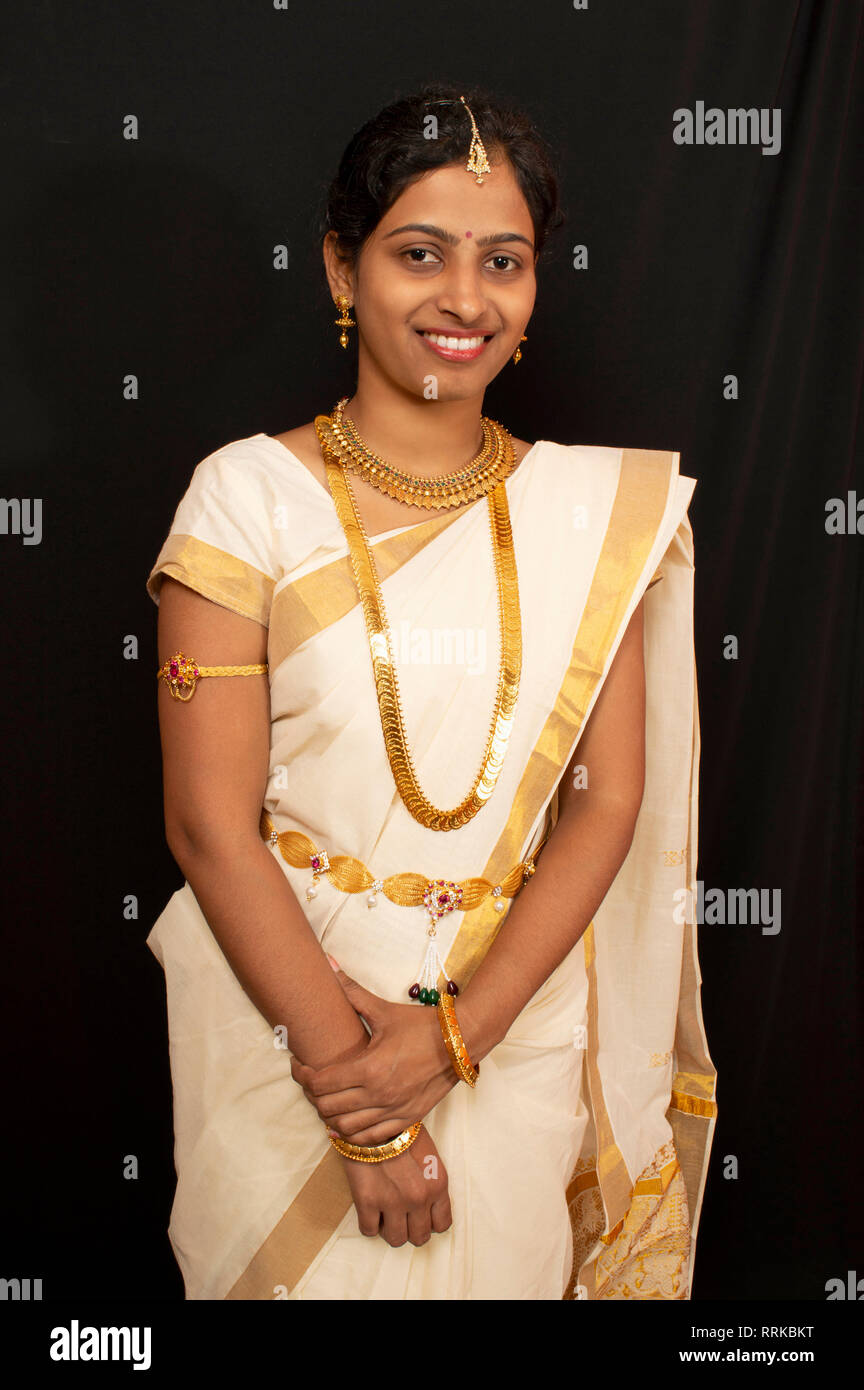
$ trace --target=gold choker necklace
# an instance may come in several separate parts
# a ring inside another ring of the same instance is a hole
[[[489,493],[516,468],[516,459],[511,434],[497,422],[481,416],[483,444],[478,454],[463,468],[446,474],[429,477],[410,474],[383,460],[366,446],[353,423],[343,412],[349,398],[343,397],[329,416],[321,415],[314,420],[319,440],[345,467],[358,474],[379,491],[399,501],[430,509],[441,509],[459,506]]]
[[[500,658],[493,718],[481,766],[467,796],[448,812],[433,805],[420,788],[406,736],[393,655],[391,634],[372,552],[354,498],[345,464],[330,448],[327,428],[331,418],[320,414],[315,421],[330,488],[346,540],[366,626],[385,747],[398,792],[411,817],[428,828],[442,831],[458,828],[470,821],[490,798],[500,774],[513,725],[521,675],[522,637],[517,574],[506,487],[503,479],[487,489],[488,502],[498,594]]]

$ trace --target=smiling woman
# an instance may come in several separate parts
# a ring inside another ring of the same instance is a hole
[[[561,220],[550,155],[528,119],[479,94],[435,85],[386,107],[350,140],[330,191],[321,247],[343,343],[356,328],[357,388],[330,412],[274,437],[261,432],[228,444],[198,464],[147,584],[159,607],[160,701],[167,840],[186,877],[147,938],[166,973],[178,1181],[169,1234],[191,1299],[680,1299],[690,1297],[693,1245],[714,1122],[714,1074],[702,1029],[694,926],[672,913],[678,891],[695,887],[698,728],[692,634],[693,548],[687,510],[696,480],[680,475],[677,452],[521,440],[482,413],[485,387],[520,358],[545,241]]]

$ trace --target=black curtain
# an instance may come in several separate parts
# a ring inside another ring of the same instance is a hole
[[[861,388],[863,321],[861,0],[701,0],[496,3],[260,5],[91,2],[84,8],[47,1],[19,10],[5,42],[2,361],[4,498],[42,500],[39,543],[11,522],[0,538],[4,575],[6,1184],[2,1275],[43,1279],[43,1296],[183,1298],[166,1233],[174,1182],[163,977],[143,940],[181,876],[163,841],[154,608],[143,587],[196,462],[227,440],[307,422],[352,387],[311,226],[349,135],[382,105],[427,79],[479,82],[530,112],[559,157],[568,225],[544,271],[522,362],[492,385],[485,408],[523,438],[682,451],[681,471],[695,478],[696,628],[702,739],[699,876],[706,890],[754,889],[781,896],[780,929],[706,922],[699,929],[705,1023],[719,1078],[719,1115],[698,1243],[693,1300],[826,1300],[826,1283],[860,1264],[861,1032],[862,592]],[[677,143],[675,111],[780,111],[780,143]],[[841,499],[852,529],[832,530],[830,499]],[[139,400],[123,399],[126,374],[139,377]],[[287,270],[273,269],[274,245],[288,245]],[[573,246],[588,247],[588,268],[573,268]],[[138,117],[138,139],[123,138],[128,116]]]

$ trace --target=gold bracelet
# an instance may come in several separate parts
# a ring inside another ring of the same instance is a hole
[[[448,993],[442,993],[437,1004],[439,1019],[446,1048],[457,1076],[473,1088],[476,1084],[479,1072],[479,1063],[476,1068],[472,1066],[456,1017],[454,1000]]]
[[[157,673],[157,679],[163,679],[173,697],[185,702],[191,699],[199,677],[265,674],[268,670],[268,664],[259,664],[232,666],[199,666],[195,660],[185,656],[182,652],[178,652],[165,661]]]
[[[422,1126],[422,1122],[416,1122],[403,1131],[392,1140],[384,1144],[367,1146],[354,1144],[328,1133],[329,1141],[337,1151],[345,1157],[359,1162],[372,1163],[382,1162],[406,1152],[416,1140]]]

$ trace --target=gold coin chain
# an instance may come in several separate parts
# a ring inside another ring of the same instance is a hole
[[[486,804],[498,781],[514,721],[521,674],[522,641],[517,572],[506,489],[502,480],[487,494],[497,585],[500,644],[499,670],[494,708],[483,760],[468,795],[451,810],[441,810],[427,798],[420,787],[406,735],[389,625],[375,565],[346,471],[334,459],[319,432],[330,488],[349,547],[351,562],[367,630],[380,717],[388,759],[400,797],[413,818],[428,828],[442,831],[462,827]]]

